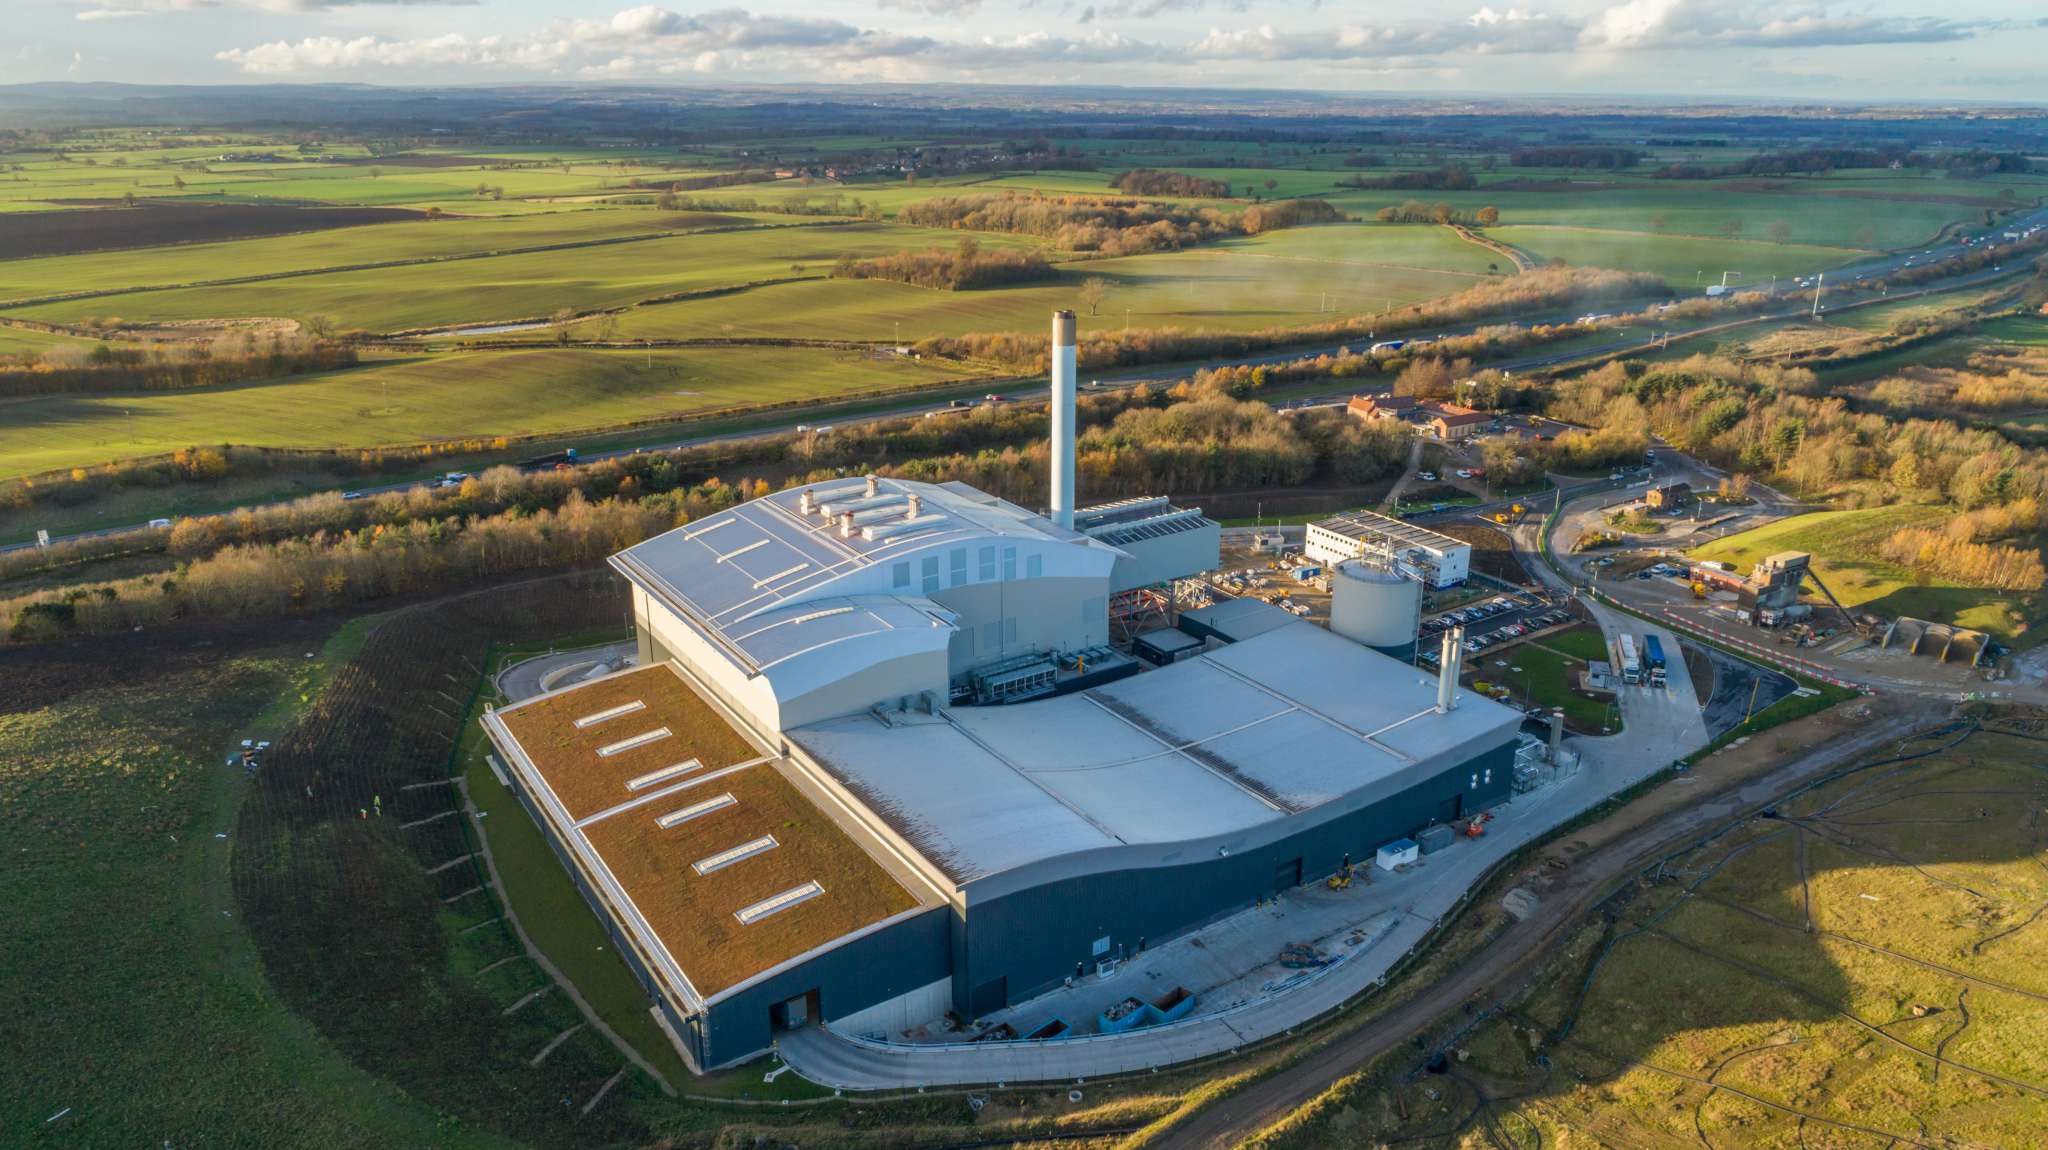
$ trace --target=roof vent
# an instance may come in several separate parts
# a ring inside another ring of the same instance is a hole
[[[851,511],[840,515],[840,534],[842,538],[851,538],[856,534],[855,515]]]
[[[801,494],[799,504],[801,513],[807,515],[814,513],[817,505],[814,489],[807,487]]]
[[[865,493],[867,497],[872,497],[878,494],[879,489],[877,476],[871,473],[865,476]]]
[[[913,493],[908,496],[907,503],[906,519],[913,520],[917,519],[921,513],[922,500],[920,495]]]

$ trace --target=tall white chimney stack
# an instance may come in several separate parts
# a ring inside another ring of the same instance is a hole
[[[1439,713],[1448,713],[1456,704],[1455,693],[1461,671],[1464,631],[1463,627],[1452,627],[1444,633],[1440,655],[1440,672],[1436,708]]]
[[[1051,448],[1050,505],[1053,520],[1061,527],[1072,529],[1074,516],[1076,464],[1075,458],[1077,324],[1075,313],[1069,309],[1053,312],[1051,348]]]

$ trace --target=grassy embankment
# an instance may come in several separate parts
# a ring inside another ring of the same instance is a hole
[[[1877,546],[1900,527],[1937,524],[1949,514],[1943,507],[1904,505],[1872,509],[1818,512],[1793,517],[1717,540],[1691,553],[1697,559],[1726,561],[1746,571],[1764,556],[1785,550],[1812,553],[1814,570],[1846,608],[1866,607],[1886,617],[1905,615],[1983,630],[2012,646],[2027,646],[2036,641],[2035,625],[2048,607],[2040,594],[1964,586],[1914,572],[1877,556]]]

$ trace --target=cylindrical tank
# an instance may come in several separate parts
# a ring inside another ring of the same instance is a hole
[[[1419,625],[1422,590],[1420,583],[1386,567],[1355,559],[1340,563],[1332,573],[1331,631],[1380,651],[1403,659],[1412,655]]]

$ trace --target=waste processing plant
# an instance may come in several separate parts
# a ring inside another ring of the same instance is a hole
[[[631,585],[639,666],[491,711],[483,721],[522,799],[634,968],[694,1069],[731,1065],[767,1048],[778,1030],[822,1022],[848,1033],[887,1033],[952,1017],[970,1021],[1336,870],[1420,829],[1468,817],[1508,797],[1520,714],[1459,689],[1456,643],[1434,677],[1349,638],[1272,609],[1188,612],[1180,640],[1133,654],[1111,640],[1117,603],[1219,565],[1219,526],[1160,497],[1076,509],[1073,473],[1074,320],[1054,316],[1054,479],[1045,515],[963,485],[856,476],[766,495],[623,550],[611,564]]]

